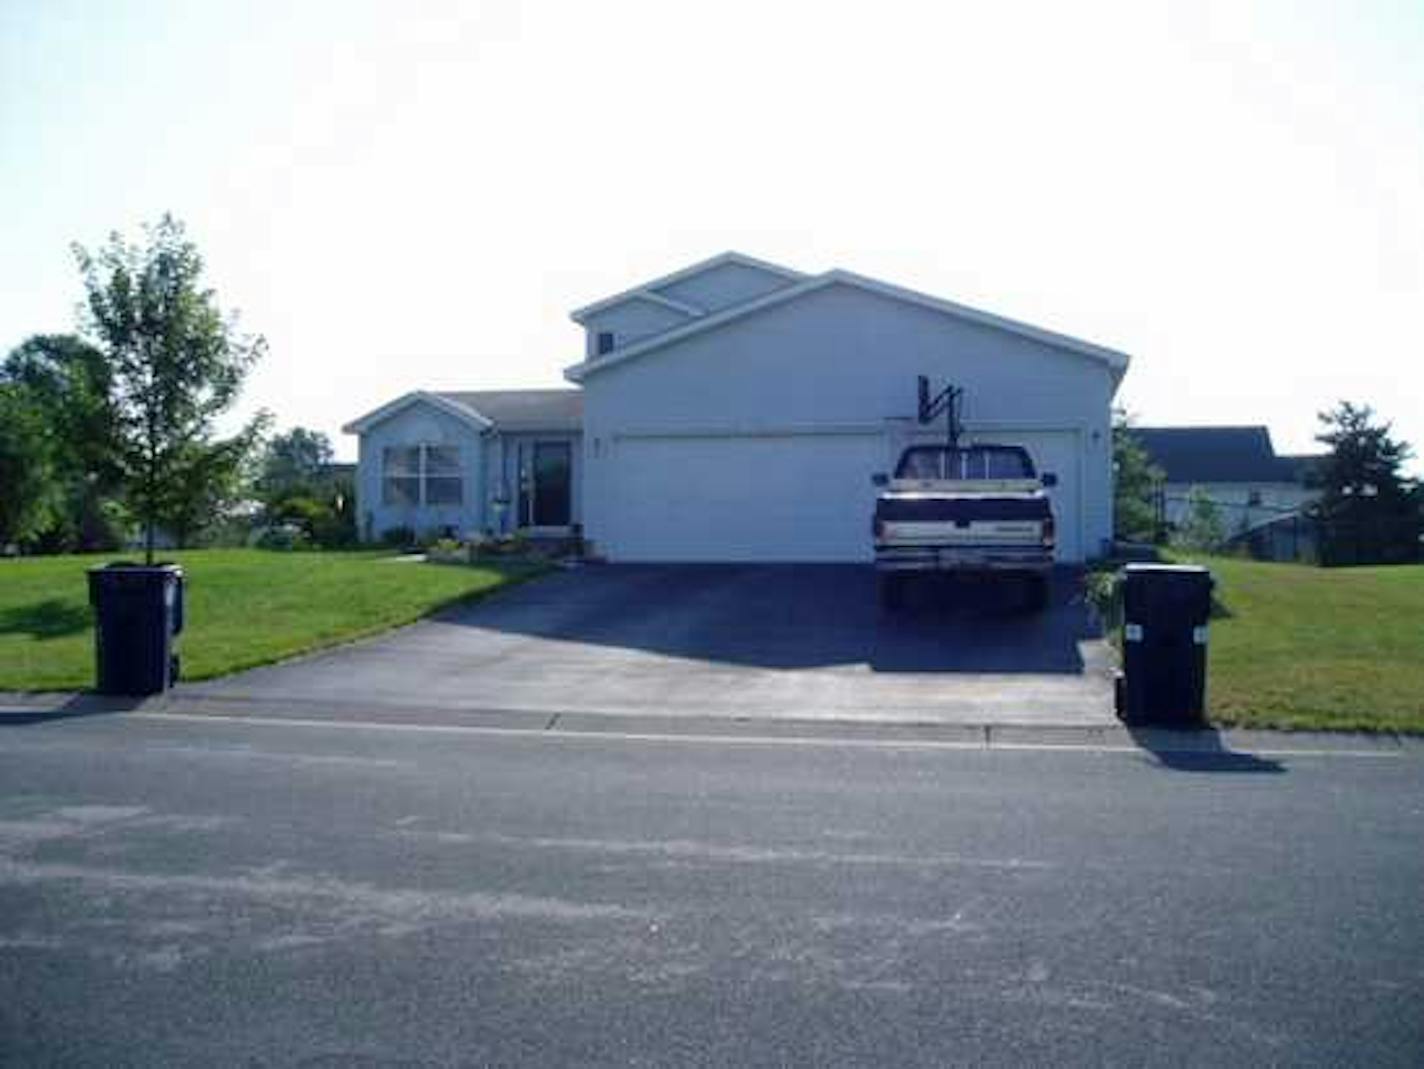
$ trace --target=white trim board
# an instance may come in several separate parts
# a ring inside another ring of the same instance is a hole
[[[791,281],[800,281],[806,277],[803,273],[733,251],[728,251],[574,310],[570,315],[575,322],[582,323],[587,317],[641,296],[647,298],[650,292],[727,264],[731,264],[755,269],[780,276]],[[707,314],[706,309],[697,309],[660,294],[656,296],[671,306],[703,316]]]
[[[494,427],[494,422],[469,406],[430,391],[418,390],[403,395],[343,426],[342,431],[348,434],[362,434],[374,426],[415,404],[426,403],[482,432]]]
[[[671,424],[643,424],[614,430],[605,436],[612,439],[759,437],[844,436],[887,435],[942,440],[945,434],[942,426],[913,424],[904,427],[896,418],[880,421],[804,422],[777,424],[744,424],[728,423],[691,425]],[[1001,421],[968,421],[963,426],[964,433],[1068,433],[1084,437],[1087,427],[1073,422]]]

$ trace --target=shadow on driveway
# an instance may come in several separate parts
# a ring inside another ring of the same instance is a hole
[[[891,615],[878,608],[873,568],[856,565],[600,565],[575,570],[470,607],[453,609],[439,619],[509,635],[643,651],[701,662],[779,669],[861,665],[882,673],[1082,674],[1086,668],[1081,646],[1102,639],[1102,630],[1083,599],[1079,572],[1064,568],[1053,579],[1050,606],[1043,612],[1024,611],[1014,583],[929,582],[914,590],[907,608]]]
[[[1051,607],[1043,613],[1022,613],[1002,587],[949,588],[918,598],[904,614],[886,615],[878,609],[873,569],[854,565],[599,565],[565,570],[378,638],[204,684],[180,686],[177,699],[232,699],[278,705],[464,710],[543,716],[574,713],[914,723],[1111,725],[1113,657],[1083,600],[1076,573],[1056,576]]]

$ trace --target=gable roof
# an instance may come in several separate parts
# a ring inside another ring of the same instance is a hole
[[[567,388],[488,391],[412,391],[346,424],[342,429],[345,433],[359,434],[415,404],[425,403],[460,420],[479,432],[493,429],[503,431],[534,430],[580,430],[582,423],[582,396],[580,391]]]
[[[732,251],[727,251],[674,272],[657,278],[575,310],[571,314],[572,320],[582,324],[586,318],[606,309],[637,299],[650,301],[695,317],[707,316],[706,310],[669,297],[656,291],[661,288],[719,267],[730,264],[749,268],[780,276],[791,282],[803,280],[805,275],[798,271]]]
[[[1226,483],[1292,483],[1300,481],[1305,470],[1314,458],[1305,456],[1279,456],[1274,451],[1269,432],[1265,426],[1133,427],[1130,432],[1165,473],[1167,482],[1177,484]]]
[[[477,431],[483,431],[493,426],[492,421],[466,405],[441,394],[422,390],[409,392],[342,426],[343,433],[359,435],[383,421],[416,404],[425,403],[469,425]]]
[[[799,282],[671,328],[606,355],[570,366],[563,371],[567,379],[579,384],[589,375],[649,353],[680,340],[834,285],[845,285],[936,311],[955,318],[1015,334],[1107,364],[1116,384],[1126,371],[1130,358],[1124,353],[1068,336],[840,269],[833,269],[814,276],[801,276]],[[575,317],[588,312],[583,308]]]

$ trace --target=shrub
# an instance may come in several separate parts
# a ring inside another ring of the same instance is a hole
[[[279,524],[260,530],[254,543],[258,548],[285,551],[309,548],[311,544],[310,538],[302,528],[294,524]]]
[[[411,548],[416,545],[416,534],[413,528],[407,525],[399,525],[385,529],[381,534],[380,540],[383,544],[391,548],[404,549]]]

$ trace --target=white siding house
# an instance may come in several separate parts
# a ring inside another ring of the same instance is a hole
[[[1165,476],[1160,491],[1162,520],[1170,527],[1178,526],[1188,514],[1192,493],[1199,493],[1215,505],[1228,538],[1243,535],[1257,528],[1296,515],[1320,494],[1308,485],[1308,474],[1318,457],[1310,455],[1283,455],[1275,453],[1268,427],[1253,426],[1137,427],[1131,432]]]
[[[888,470],[907,441],[943,437],[943,427],[921,427],[915,421],[917,375],[964,388],[964,425],[970,441],[1022,444],[1058,482],[1052,492],[1062,561],[1079,561],[1102,553],[1112,534],[1110,404],[1129,360],[1121,353],[842,271],[811,275],[727,253],[573,312],[586,333],[583,359],[565,371],[581,397],[581,418],[562,432],[577,447],[569,524],[579,524],[598,552],[615,561],[863,561],[871,558],[872,474]],[[362,437],[362,508],[377,531],[406,515],[411,526],[448,522],[460,529],[490,529],[511,470],[489,459],[515,439],[476,394],[412,394],[351,424]],[[467,496],[458,517],[436,501],[416,512],[387,504],[391,482],[381,469],[390,448],[423,436],[436,444],[459,438],[471,455]],[[480,419],[410,415],[406,410],[440,407],[431,397],[453,399]],[[518,461],[515,479],[535,479],[534,465]],[[529,515],[513,510],[513,526],[528,526]]]

